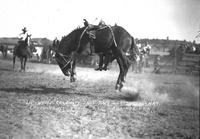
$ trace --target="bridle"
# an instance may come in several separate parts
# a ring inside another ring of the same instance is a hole
[[[70,57],[70,61],[69,59],[67,62],[66,57],[68,57],[68,56],[58,52],[56,53],[60,55],[61,58],[62,56],[62,59],[67,63],[62,67],[60,68],[63,69],[72,61],[72,57]]]
[[[69,56],[63,54],[59,52],[55,52],[59,55],[61,55],[59,56],[63,58],[62,59],[67,63],[62,67],[60,68],[63,69],[72,61],[72,57],[71,55],[70,60],[67,61],[66,58],[67,57]],[[76,52],[77,52],[80,46],[80,43],[83,36],[86,31],[87,31],[88,27],[88,25],[81,34],[78,45],[75,51]]]

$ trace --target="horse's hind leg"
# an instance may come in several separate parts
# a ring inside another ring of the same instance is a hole
[[[129,60],[124,56],[123,56],[125,64],[124,62],[123,66],[124,64],[124,73],[122,78],[122,82],[125,82],[125,78],[128,72],[128,70],[131,64]]]
[[[124,70],[123,63],[121,58],[117,58],[118,66],[119,64],[120,71],[117,82],[115,88],[117,90],[121,91],[121,89],[123,86],[122,81]]]

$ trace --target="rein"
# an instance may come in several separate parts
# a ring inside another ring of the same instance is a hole
[[[115,46],[117,47],[116,39],[115,38],[114,33],[111,27],[112,26],[105,25],[108,26],[111,32]]]
[[[98,29],[97,30],[97,31],[102,30],[106,28],[109,28],[112,35],[115,46],[117,47],[116,39],[115,38],[114,33],[110,25],[105,25],[105,26]],[[80,37],[78,45],[76,51],[77,52],[80,47],[80,43],[82,38],[84,34],[87,30],[89,27],[90,26],[87,26],[82,33]]]
[[[116,39],[115,38],[114,33],[110,25],[105,25],[105,26],[98,29],[97,28],[97,32],[98,30],[102,30],[106,28],[109,28],[111,32],[115,46],[117,47]]]
[[[76,53],[80,47],[80,43],[82,38],[84,34],[87,30],[89,27],[90,26],[87,26],[82,33],[80,37],[78,45],[76,49]]]

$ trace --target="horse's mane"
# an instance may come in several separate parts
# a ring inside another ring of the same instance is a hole
[[[76,36],[75,32],[80,31],[81,31],[85,28],[84,27],[80,28],[81,27],[76,27],[78,28],[73,29],[69,34],[62,37],[60,42],[62,47],[64,43],[65,45],[65,42],[72,41],[70,40],[74,39],[75,36],[76,38],[75,34]]]

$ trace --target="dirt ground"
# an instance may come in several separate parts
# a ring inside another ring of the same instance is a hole
[[[19,72],[19,62],[17,62],[17,68],[15,72],[12,71],[12,61],[0,59],[0,139],[54,139],[79,138],[83,139],[90,138],[157,138],[199,138],[199,76],[189,76],[166,74],[160,74],[158,75],[149,73],[137,74],[130,72],[128,73],[125,86],[121,92],[115,92],[114,87],[118,74],[117,70],[112,70],[104,72],[96,71],[92,68],[80,67],[77,68],[77,82],[73,84],[69,82],[69,78],[64,76],[57,65],[53,65],[33,63],[28,63],[26,72]]]

